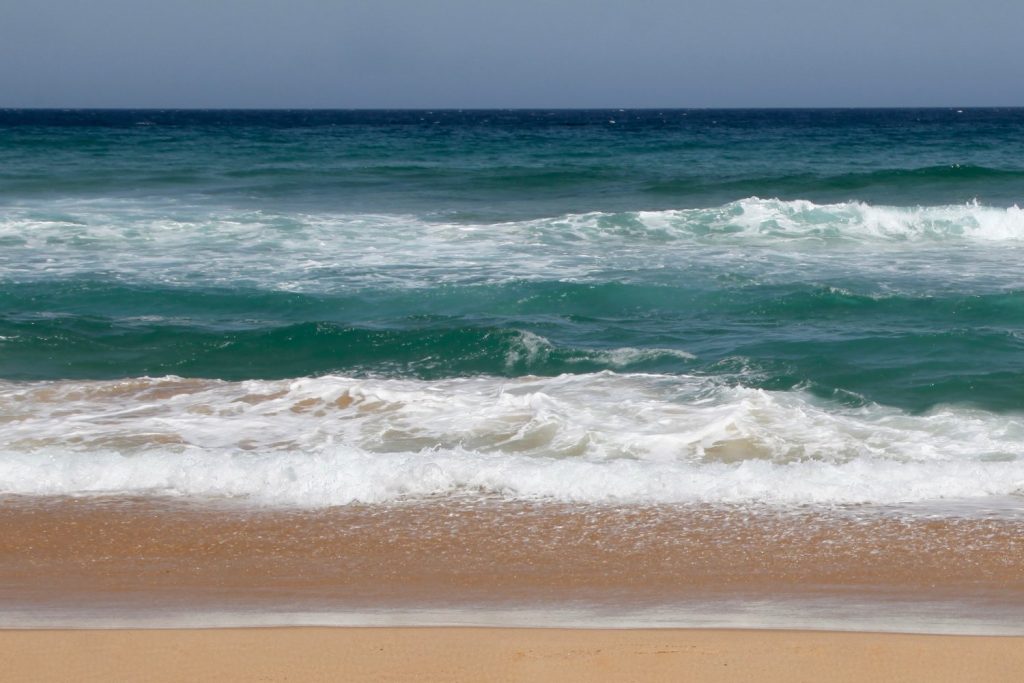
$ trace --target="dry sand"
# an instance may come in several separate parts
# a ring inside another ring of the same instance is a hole
[[[596,630],[457,628],[258,628],[195,630],[0,630],[0,670],[4,681],[354,681],[365,680],[466,681],[777,681],[930,681],[1020,681],[1024,666],[1024,638],[753,630]]]

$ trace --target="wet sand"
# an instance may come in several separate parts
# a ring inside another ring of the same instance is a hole
[[[174,500],[8,499],[0,510],[0,596],[8,609],[67,608],[214,610],[337,611],[415,608],[478,609],[588,607],[623,610],[721,600],[830,600],[836,603],[955,603],[952,616],[996,610],[1024,615],[1024,519],[971,517],[932,518],[847,510],[792,510],[682,506],[648,507],[453,501],[382,506],[350,506],[318,510],[196,505]]]
[[[818,682],[871,681],[1018,681],[1024,666],[1024,638],[781,631],[481,629],[301,629],[0,631],[0,668],[8,681],[258,681],[414,680],[419,681],[706,681]]]

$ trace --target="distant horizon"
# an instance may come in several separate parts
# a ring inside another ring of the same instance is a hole
[[[426,112],[442,111],[448,112],[547,111],[870,111],[903,110],[989,110],[1024,109],[1024,104],[1009,105],[889,105],[867,106],[637,106],[566,107],[558,106],[464,107],[452,106],[430,107],[358,107],[254,106],[250,107],[226,106],[207,107],[175,106],[0,106],[0,111],[222,111],[250,111],[255,112],[284,111],[357,112],[361,111]]]

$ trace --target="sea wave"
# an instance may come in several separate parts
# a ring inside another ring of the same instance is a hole
[[[552,374],[610,369],[659,370],[683,369],[697,356],[679,348],[618,346],[588,347],[558,344],[532,332],[501,326],[354,326],[323,321],[267,326],[241,324],[233,329],[214,329],[185,320],[167,320],[157,315],[117,320],[69,316],[36,318],[15,322],[0,320],[0,377],[24,380],[67,378],[109,378],[173,372],[190,376],[233,379],[272,378],[341,371],[431,378],[472,374]]]
[[[372,503],[434,495],[478,494],[588,502],[683,502],[791,504],[920,502],[1024,494],[1024,417],[946,406],[920,416],[873,404],[852,408],[821,400],[800,391],[775,392],[725,385],[704,377],[602,373],[545,378],[474,378],[438,381],[370,380],[335,376],[278,381],[225,382],[171,377],[105,382],[6,383],[0,386],[0,442],[0,493],[28,495],[148,494],[243,498],[269,504],[324,506],[357,502]]]
[[[539,238],[554,243],[622,238],[660,242],[676,240],[783,239],[832,239],[856,242],[926,240],[1024,241],[1024,211],[1015,205],[1006,208],[973,203],[931,206],[884,206],[855,201],[821,204],[802,199],[788,200],[752,196],[715,207],[644,211],[575,213],[528,220],[484,223],[410,214],[278,213],[271,211],[192,205],[181,201],[139,200],[55,200],[42,203],[25,202],[6,207],[0,217],[0,236],[8,246],[56,247],[61,246],[87,248],[111,241],[129,248],[205,247],[237,242],[252,247],[271,246],[293,249],[309,243],[319,247],[340,246],[341,240],[379,240],[386,244],[400,244],[410,238],[475,246],[496,236],[527,246]]]
[[[126,282],[215,285],[309,292],[385,286],[409,288],[551,279],[578,281],[624,277],[634,280],[683,271],[711,277],[729,274],[779,280],[799,271],[810,277],[839,272],[900,274],[900,262],[925,258],[936,273],[958,279],[1001,272],[989,261],[1002,254],[979,254],[971,271],[958,264],[956,250],[968,245],[976,249],[1024,247],[1024,212],[1016,206],[1001,208],[974,204],[921,207],[874,206],[858,202],[824,204],[753,197],[710,208],[614,213],[583,213],[521,221],[484,223],[415,215],[283,213],[128,200],[63,201],[9,207],[0,214],[0,271],[8,281],[50,280],[103,273]],[[878,257],[865,260],[864,249]]]
[[[662,239],[699,239],[705,242],[740,241],[755,245],[771,242],[801,240],[847,247],[859,243],[899,243],[909,241],[934,242],[1014,242],[1024,240],[1024,212],[1016,205],[1006,208],[984,206],[975,202],[961,205],[906,207],[876,206],[861,202],[818,204],[805,200],[786,200],[751,197],[714,208],[640,212],[621,214],[586,214],[561,219],[576,232],[643,234]]]

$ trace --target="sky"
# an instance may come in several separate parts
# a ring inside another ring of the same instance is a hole
[[[411,108],[1006,106],[1024,105],[1024,53],[1020,49],[1024,12],[1023,0],[535,0],[113,0],[0,0],[0,107]]]

